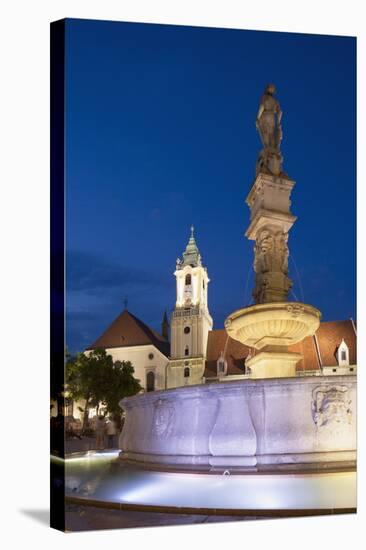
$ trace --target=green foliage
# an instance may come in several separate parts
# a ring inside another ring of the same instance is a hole
[[[67,362],[66,367],[66,380],[68,395],[75,400],[82,398],[86,400],[89,406],[93,407],[97,406],[99,402],[103,401],[105,390],[108,384],[109,380],[108,374],[113,367],[113,360],[111,356],[107,354],[105,350],[101,349],[96,349],[89,354],[79,353],[76,357]]]
[[[108,390],[105,394],[104,401],[107,407],[108,412],[116,416],[120,416],[122,411],[118,404],[122,398],[134,395],[139,392],[142,388],[138,380],[133,377],[134,369],[130,361],[126,362],[116,361],[113,365],[110,377],[111,382],[108,387]]]
[[[133,377],[134,370],[130,362],[124,362],[118,361],[114,363],[111,355],[108,355],[104,349],[95,349],[90,354],[80,353],[74,358],[70,357],[66,364],[66,380],[68,396],[74,400],[85,399],[84,420],[84,429],[87,425],[88,409],[91,407],[96,407],[101,403],[106,406],[108,412],[116,416],[120,417],[122,411],[119,406],[119,401],[124,397],[133,395],[137,393],[142,389],[138,380]]]

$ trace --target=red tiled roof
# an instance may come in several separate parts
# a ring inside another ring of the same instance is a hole
[[[297,370],[319,370],[319,361],[316,341],[318,343],[322,366],[337,366],[336,352],[343,338],[349,349],[349,356],[350,364],[357,364],[357,359],[356,336],[351,320],[342,321],[322,322],[316,333],[316,337],[306,337],[302,342],[288,347],[290,351],[302,353],[303,359],[297,363]],[[217,375],[217,361],[222,351],[225,351],[225,358],[227,362],[227,375],[244,374],[244,368],[245,360],[249,353],[250,348],[228,337],[224,329],[210,331],[208,337],[207,354],[204,377],[213,377]],[[251,349],[251,354],[258,353]]]
[[[249,355],[250,348],[227,336],[225,329],[218,330],[209,331],[208,337],[207,352],[204,377],[216,376],[217,368],[217,361],[221,353],[224,352],[227,363],[227,374],[244,374],[244,366],[245,358]]]
[[[169,342],[162,336],[133,315],[128,310],[124,310],[112,323],[100,337],[90,346],[86,349],[105,348],[126,347],[130,346],[149,345],[153,345],[165,355],[169,356]]]
[[[355,332],[351,320],[344,320],[346,321],[326,322],[322,322],[316,334],[320,351],[321,358],[323,366],[333,366],[337,365],[336,352],[343,338],[349,349],[349,358],[350,364],[357,364],[357,352]]]

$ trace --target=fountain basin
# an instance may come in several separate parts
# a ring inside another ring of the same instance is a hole
[[[123,399],[120,404],[126,410],[126,420],[120,439],[120,451],[79,453],[65,459],[65,496],[68,503],[126,510],[192,514],[278,516],[303,515],[309,513],[337,513],[354,512],[356,508],[356,376],[345,376],[250,380],[186,387],[143,394]]]
[[[320,311],[314,307],[310,305],[297,302],[276,302],[272,303],[259,304],[240,309],[232,313],[225,321],[225,329],[230,337],[248,346],[260,350],[267,346],[288,346],[301,341],[307,336],[314,334],[319,326],[321,315]]]
[[[126,411],[126,421],[120,438],[121,462],[184,471],[206,471],[231,469],[238,470],[256,470],[281,467],[322,469],[336,465],[355,467],[356,453],[356,376],[343,376],[286,378],[240,381],[184,387],[173,389],[146,393],[123,399],[119,404]]]

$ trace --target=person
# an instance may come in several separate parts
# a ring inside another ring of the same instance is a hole
[[[115,435],[117,434],[117,430],[115,421],[114,421],[113,417],[110,417],[108,421],[106,429],[108,441],[108,448],[113,448],[114,444]]]
[[[102,450],[105,448],[104,439],[105,430],[106,424],[104,417],[101,415],[97,417],[96,424],[96,447],[98,450]]]

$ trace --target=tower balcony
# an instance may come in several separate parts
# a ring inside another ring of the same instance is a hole
[[[201,312],[199,307],[181,307],[183,308],[176,309],[173,311],[172,316],[173,318],[186,317],[196,316],[200,314]]]

